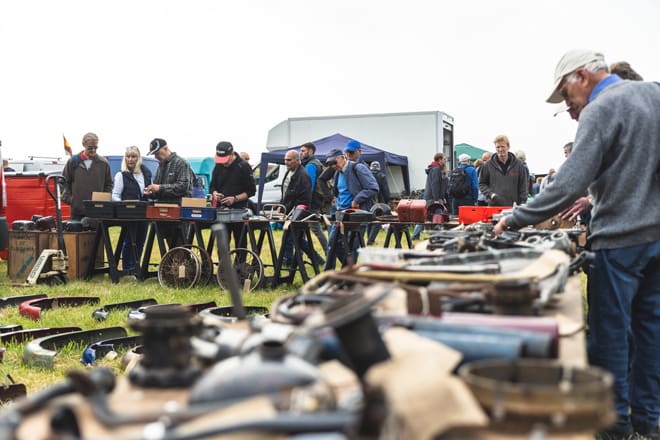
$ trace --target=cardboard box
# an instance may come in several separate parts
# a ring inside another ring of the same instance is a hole
[[[205,198],[193,198],[183,197],[181,200],[181,206],[184,207],[191,207],[202,208],[206,207],[206,203],[207,203]]]
[[[101,201],[110,202],[111,200],[111,193],[107,192],[92,192],[92,199],[90,200],[97,201]]]
[[[57,232],[23,231],[9,231],[8,261],[7,265],[9,278],[14,281],[22,282],[26,281],[28,276],[41,252],[45,249],[58,249]],[[69,279],[84,279],[89,261],[96,233],[92,232],[62,233],[68,257],[68,269],[67,274]],[[104,263],[104,251],[103,244],[100,242],[96,257],[96,267],[102,267]]]
[[[28,275],[32,269],[41,251],[40,247],[39,238],[40,233],[36,231],[9,231],[7,271],[8,278],[14,281],[26,281]]]
[[[64,242],[68,259],[68,268],[67,273],[70,280],[85,278],[89,262],[92,257],[92,250],[96,234],[93,230],[88,232],[67,233],[63,233]],[[102,267],[104,263],[104,249],[102,239],[98,246],[95,267]],[[57,233],[51,232],[49,235],[50,241],[49,248],[57,249]]]

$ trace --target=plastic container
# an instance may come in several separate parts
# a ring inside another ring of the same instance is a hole
[[[208,220],[212,221],[216,219],[216,208],[208,207],[209,208],[203,207],[180,207],[180,218],[184,220]]]
[[[142,219],[146,218],[146,211],[148,203],[144,201],[123,201],[121,202],[116,202],[115,207],[115,214],[117,218],[130,219]]]
[[[110,218],[110,219],[115,217],[115,208],[113,202],[104,201],[84,200],[85,216],[92,218]]]
[[[470,224],[478,222],[488,223],[492,222],[492,217],[494,214],[498,214],[504,210],[511,209],[511,206],[459,206],[459,223],[466,224]]]

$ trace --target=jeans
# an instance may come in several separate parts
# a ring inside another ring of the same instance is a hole
[[[419,239],[420,237],[421,232],[424,230],[424,224],[416,224],[414,230],[413,229],[412,239],[415,240]]]
[[[311,260],[321,261],[322,257],[315,250],[310,242],[306,239],[304,229],[300,228],[295,228],[290,225],[289,230],[285,232],[286,238],[283,253],[283,261],[285,264],[289,264],[293,263],[294,249],[294,234],[296,234],[301,248],[299,251],[305,252]]]
[[[137,262],[134,260],[129,237],[125,237],[122,247],[122,269],[129,271],[134,270],[136,265],[139,266],[147,231],[147,222],[135,222],[125,226],[127,229],[127,234],[135,233],[135,242],[137,258]]]
[[[337,223],[333,223],[329,228],[328,243],[327,258],[324,270],[334,270],[336,266],[336,259],[340,260],[342,266],[346,264],[347,251],[344,245],[344,238],[341,233]],[[360,246],[360,242],[356,239],[353,244],[353,248],[351,253],[353,262],[354,265],[357,262],[358,254],[357,250]],[[359,233],[363,238],[367,228],[366,225],[361,225],[358,232],[354,232],[351,234]],[[335,239],[337,235],[337,242],[334,251],[334,255],[331,255],[330,249]]]
[[[373,244],[379,232],[382,228],[383,227],[379,224],[371,224],[368,229],[368,233],[367,244]]]
[[[621,433],[629,432],[631,428],[640,433],[657,430],[660,413],[660,240],[654,242],[622,248],[595,251],[595,259],[589,271],[588,294],[589,309],[588,316],[589,331],[587,348],[590,364],[608,369],[614,376],[615,409],[619,418],[614,430]],[[630,347],[629,332],[635,341]]]

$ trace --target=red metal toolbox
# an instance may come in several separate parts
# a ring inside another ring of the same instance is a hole
[[[152,219],[180,219],[180,206],[173,204],[155,204],[152,206],[147,206],[146,213],[146,217]]]
[[[427,215],[426,202],[427,201],[419,199],[401,199],[398,203],[396,211],[400,222],[405,222],[425,223]]]

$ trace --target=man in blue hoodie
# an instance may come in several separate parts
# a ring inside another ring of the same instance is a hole
[[[622,80],[616,75],[610,75],[603,54],[589,50],[574,50],[565,54],[556,67],[553,92],[547,102],[558,103],[564,100],[579,123],[572,151],[555,176],[553,183],[528,204],[519,206],[496,225],[494,232],[498,234],[507,228],[518,228],[544,220],[568,208],[589,189],[593,204],[589,238],[595,259],[589,271],[588,352],[590,363],[607,369],[614,374],[615,409],[618,415],[618,422],[608,433],[611,438],[628,438],[634,432],[648,438],[660,439],[658,428],[660,411],[660,277],[660,153],[660,86],[656,83]],[[633,335],[633,348],[629,347],[628,331]]]

